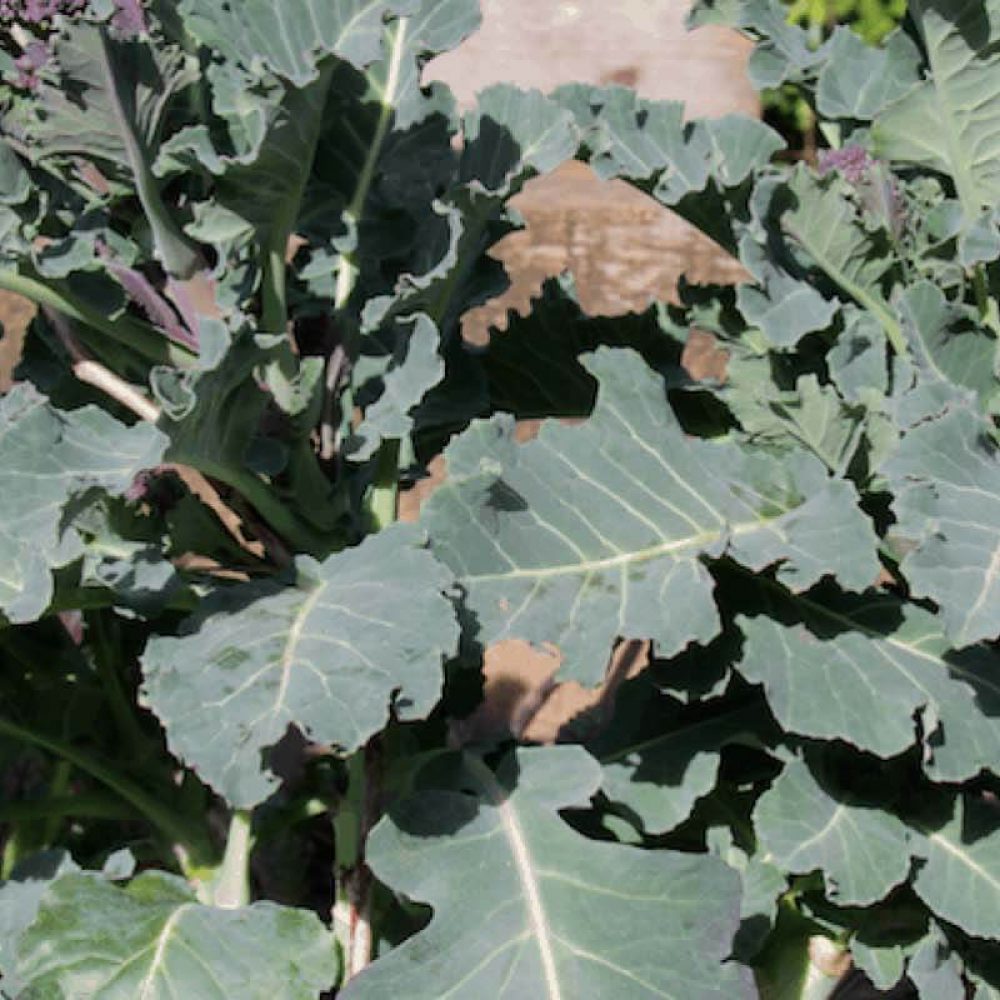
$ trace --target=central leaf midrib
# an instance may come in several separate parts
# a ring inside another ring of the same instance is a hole
[[[490,770],[483,764],[476,762],[475,770],[491,803],[498,811],[522,888],[529,920],[533,933],[533,939],[538,949],[545,982],[546,997],[550,1000],[564,1000],[555,960],[552,938],[528,844],[515,809],[511,805],[510,796],[500,785]]]
[[[501,573],[463,574],[458,578],[464,581],[482,582],[495,580],[528,579],[586,574],[630,564],[646,562],[662,556],[692,548],[702,549],[714,542],[766,528],[775,519],[762,518],[751,522],[746,522],[663,542],[657,545],[600,559],[535,568],[520,568]]]

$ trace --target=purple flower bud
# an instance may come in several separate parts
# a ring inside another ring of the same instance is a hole
[[[51,54],[45,42],[33,41],[27,46],[22,55],[15,60],[15,67],[19,70],[14,82],[16,87],[27,90],[37,90],[40,84],[38,70],[47,64]]]
[[[133,38],[144,33],[148,30],[141,0],[114,0],[116,11],[111,20],[111,27],[118,35],[124,38]]]
[[[869,172],[876,162],[860,145],[849,145],[840,149],[822,150],[819,156],[819,169],[821,174],[825,175],[833,171],[839,172],[849,183],[858,184],[866,180]]]

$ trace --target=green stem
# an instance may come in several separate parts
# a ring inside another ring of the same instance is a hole
[[[190,367],[197,356],[186,348],[172,342],[164,335],[145,324],[126,315],[113,320],[86,305],[66,290],[56,288],[39,278],[7,270],[0,270],[0,289],[13,292],[44,306],[48,306],[85,325],[97,330],[123,345],[136,351],[151,363]]]
[[[111,711],[123,740],[130,760],[142,760],[148,748],[147,740],[139,724],[132,706],[132,701],[126,694],[119,672],[115,651],[122,646],[108,635],[104,615],[99,612],[88,616],[87,624],[92,638],[95,665]]]
[[[995,336],[1000,337],[1000,310],[996,299],[990,296],[986,272],[984,265],[980,264],[973,269],[972,280],[974,292],[981,321],[993,332]]]
[[[114,792],[138,811],[169,840],[182,846],[196,863],[210,857],[211,852],[207,838],[201,831],[193,830],[187,822],[176,817],[173,812],[152,795],[109,767],[69,744],[33,731],[0,717],[0,734],[41,748],[69,762]]]
[[[299,213],[322,128],[325,103],[336,60],[329,58],[320,63],[318,78],[306,88],[293,92],[288,109],[290,116],[311,123],[311,132],[307,141],[307,148],[295,154],[301,158],[299,173],[295,183],[277,205],[268,221],[266,242],[262,248],[264,259],[261,295],[261,328],[266,333],[284,333],[287,324],[286,257],[289,238],[293,232]]]
[[[248,905],[250,901],[250,884],[249,861],[253,847],[252,824],[252,812],[248,810],[235,810],[232,815],[223,859],[211,888],[211,898],[214,905],[226,908],[237,908]]]
[[[72,775],[72,765],[64,760],[60,760],[55,763],[46,798],[50,801],[65,798],[70,786],[70,779]],[[44,847],[48,847],[55,841],[61,827],[63,816],[54,813],[46,819],[41,832],[41,842]]]
[[[392,40],[388,57],[389,67],[382,98],[378,121],[350,203],[344,213],[350,221],[359,226],[381,152],[392,122],[410,19],[403,16],[396,21],[396,35]],[[345,307],[355,287],[359,274],[357,262],[353,254],[345,254],[341,260],[334,300],[335,311]]]
[[[369,504],[372,529],[376,531],[382,530],[397,519],[400,444],[398,440],[383,441],[378,452],[375,479],[371,489]]]
[[[110,104],[132,173],[138,197],[150,226],[158,256],[169,275],[183,279],[188,279],[205,266],[197,247],[183,232],[161,198],[159,187],[150,167],[148,154],[134,127],[136,117],[127,88],[120,83],[108,36],[101,30],[101,67]]]

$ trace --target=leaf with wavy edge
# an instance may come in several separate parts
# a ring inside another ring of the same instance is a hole
[[[800,590],[827,574],[836,574],[846,587],[862,589],[877,575],[873,533],[849,483],[827,479],[818,461],[803,453],[776,457],[741,449],[736,443],[701,441],[685,437],[666,401],[663,383],[634,351],[603,348],[581,360],[600,385],[592,418],[575,428],[549,421],[536,440],[517,447],[509,418],[475,423],[446,450],[449,478],[423,509],[434,553],[454,571],[485,645],[510,637],[557,644],[572,675],[591,684],[599,681],[614,637],[654,638],[661,656],[669,657],[693,641],[707,642],[720,630],[710,577],[701,559],[725,554],[754,569],[779,563],[778,576]]]
[[[915,595],[932,598],[940,607],[948,637],[957,647],[1000,636],[1000,464],[987,422],[970,408],[958,408],[937,419],[913,427],[883,468],[896,496],[892,505],[898,522],[892,531],[912,545],[900,566]]]
[[[125,492],[140,471],[156,466],[161,461],[168,438],[149,423],[127,427],[94,405],[71,411],[58,410],[30,385],[22,382],[0,401],[0,537],[10,558],[0,572],[0,608],[17,620],[29,620],[45,609],[51,589],[47,568],[64,565],[81,553],[80,540],[72,530],[66,530],[66,505],[89,489],[96,488],[117,496]]]
[[[844,740],[886,759],[903,752],[917,741],[917,715],[924,735],[925,769],[937,781],[962,781],[996,764],[1000,747],[1000,658],[985,646],[954,653],[935,615],[890,596],[870,594],[857,598],[834,595],[779,596],[776,589],[770,600],[772,617],[739,617],[737,622],[746,639],[739,670],[750,682],[762,684],[772,712],[785,731],[815,739]]]
[[[398,718],[423,718],[438,701],[443,681],[442,663],[457,647],[458,629],[452,606],[442,593],[452,579],[423,546],[422,534],[411,526],[399,525],[367,538],[360,546],[331,556],[321,564],[301,558],[298,585],[286,588],[272,583],[247,583],[209,597],[180,637],[152,637],[143,656],[143,701],[163,722],[170,748],[236,807],[251,807],[273,791],[273,780],[261,771],[262,752],[279,741],[290,725],[297,725],[313,738],[351,752],[385,726],[392,705]]]
[[[339,0],[335,4],[324,0],[286,0],[278,5],[266,0],[243,0],[239,4],[215,2],[211,0],[182,0],[179,8],[187,30],[204,45],[258,75],[268,72],[287,79],[296,87],[303,87],[316,79],[318,62],[331,53],[361,69],[377,60],[382,53],[384,23],[390,18],[410,13],[418,7],[418,0]]]
[[[739,919],[739,877],[716,857],[649,851],[585,839],[559,817],[557,810],[586,803],[600,783],[600,766],[579,747],[526,749],[506,757],[495,774],[473,756],[434,757],[417,777],[417,791],[394,807],[368,838],[368,860],[377,877],[398,892],[435,909],[429,927],[381,958],[351,981],[343,992],[344,1000],[471,998],[570,1000],[581,997],[647,998],[652,996],[693,1000],[742,1000],[756,995],[748,970],[725,964]]]
[[[411,415],[430,390],[440,382],[444,375],[444,362],[439,352],[440,337],[436,326],[426,315],[418,314],[413,320],[411,328],[405,335],[402,330],[406,324],[399,324],[398,345],[395,356],[382,380],[382,391],[374,401],[365,408],[363,420],[352,437],[345,443],[345,454],[351,461],[365,461],[373,455],[383,440],[397,440],[407,437],[412,431],[414,420]]]
[[[802,874],[822,868],[828,898],[839,906],[867,906],[885,897],[893,888],[906,880],[910,867],[908,830],[901,821],[886,811],[854,805],[831,796],[817,780],[803,760],[796,758],[789,761],[771,788],[758,800],[753,813],[754,827],[761,853],[787,873]]]
[[[909,11],[921,35],[927,55],[929,73],[924,82],[879,116],[872,130],[878,154],[892,160],[939,170],[952,178],[968,222],[975,220],[982,210],[1000,203],[1000,53],[996,50],[1000,34],[1000,5],[991,0],[910,0]]]
[[[236,909],[203,906],[183,879],[162,872],[146,871],[122,889],[90,872],[59,875],[42,897],[37,916],[17,942],[16,974],[28,987],[25,995],[55,997],[99,997],[103,1000],[161,1000],[181,996],[209,1000],[231,1000],[237,996],[311,1000],[332,984],[338,969],[333,937],[313,913],[264,902]]]

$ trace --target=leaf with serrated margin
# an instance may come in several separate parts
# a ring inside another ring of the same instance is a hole
[[[603,772],[602,790],[612,802],[637,816],[647,834],[665,833],[687,820],[697,800],[715,787],[722,747],[767,730],[769,717],[762,699],[737,703],[716,699],[687,706],[659,692],[659,686],[649,669],[621,687],[615,698],[614,714],[608,728],[586,746],[601,763]]]
[[[352,752],[385,726],[392,709],[399,718],[422,718],[437,704],[443,681],[443,662],[457,647],[458,629],[451,604],[442,593],[452,579],[424,547],[419,530],[402,524],[367,538],[361,545],[329,557],[322,564],[300,559],[297,586],[285,587],[272,583],[245,583],[208,598],[180,637],[153,636],[143,656],[143,701],[163,722],[170,748],[236,807],[251,807],[273,791],[273,780],[261,771],[262,753],[280,740],[290,725],[297,725],[312,738]]]
[[[188,31],[204,45],[258,75],[266,72],[288,79],[295,87],[303,87],[316,79],[318,62],[331,53],[361,68],[377,60],[382,52],[384,22],[391,17],[411,13],[418,5],[418,0],[338,0],[337,4],[322,0],[286,0],[278,5],[265,0],[243,0],[241,4],[218,3],[213,0],[181,0],[180,12]]]
[[[1000,636],[1000,462],[988,423],[970,408],[961,407],[911,429],[882,469],[894,491],[893,509],[897,520],[892,533],[908,541],[910,550],[899,566],[915,595],[932,598],[940,607],[948,637],[957,647]]]
[[[64,565],[80,554],[80,543],[74,532],[65,530],[66,504],[93,487],[117,496],[127,491],[137,473],[160,463],[168,439],[150,423],[127,427],[94,405],[71,411],[57,410],[29,384],[19,384],[0,401],[0,522],[9,554],[21,553],[14,566],[5,566],[0,587],[5,612],[23,620],[42,608],[43,589],[41,562],[49,568]]]
[[[1000,39],[1000,6],[993,0],[910,0],[909,13],[918,29],[927,55],[928,77],[916,88],[880,115],[872,130],[878,153],[891,160],[941,171],[951,177],[968,222],[978,217],[980,211],[1000,203],[1000,54],[997,44]]]
[[[642,183],[659,201],[684,213],[682,203],[686,196],[705,191],[711,183],[723,189],[737,187],[786,145],[778,134],[758,120],[737,114],[686,122],[682,102],[647,100],[625,87],[598,88],[575,84],[557,88],[552,97],[572,111],[583,130],[590,164],[602,179],[623,178]]]
[[[969,795],[957,798],[948,822],[939,828],[925,833],[915,843],[914,852],[924,860],[918,868],[913,883],[916,892],[936,915],[976,937],[1000,940],[1000,813],[993,802],[979,800]]]
[[[600,767],[577,746],[522,750],[505,758],[496,774],[473,756],[438,758],[423,766],[416,793],[394,806],[368,839],[368,860],[376,876],[394,890],[435,909],[429,927],[381,958],[351,981],[343,992],[344,1000],[386,1000],[404,995],[414,998],[474,998],[568,1000],[579,997],[638,998],[675,995],[679,986],[686,1000],[734,1000],[756,996],[748,971],[725,963],[739,919],[739,877],[716,857],[643,850],[585,839],[562,820],[557,810],[586,803],[600,783]]]
[[[846,118],[867,121],[877,117],[886,106],[902,97],[919,83],[920,52],[910,37],[900,30],[893,32],[880,48],[868,44],[854,31],[838,30],[830,43],[825,64],[819,76],[817,90],[817,107],[822,115],[832,118]]]
[[[162,872],[146,871],[123,889],[90,873],[64,873],[53,882],[43,896],[36,919],[18,941],[16,973],[27,986],[26,995],[52,997],[98,997],[102,1000],[136,1000],[182,996],[208,1000],[230,1000],[234,997],[280,997],[289,1000],[312,1000],[332,983],[337,974],[336,950],[331,934],[313,913],[265,902],[229,909],[202,905],[183,879]]]
[[[845,741],[884,758],[899,755],[918,741],[917,716],[924,736],[924,769],[937,781],[959,781],[971,778],[1000,759],[1000,659],[994,651],[982,646],[953,653],[935,615],[888,595],[869,594],[854,599],[833,592],[781,597],[776,591],[769,599],[773,617],[739,617],[737,623],[746,637],[739,670],[750,682],[763,684],[770,708],[781,726],[790,733],[817,739]]]
[[[455,572],[484,644],[515,637],[559,646],[569,673],[590,684],[599,681],[614,637],[654,638],[661,656],[669,657],[693,641],[708,642],[720,629],[710,578],[701,558],[727,555],[755,570],[779,562],[778,576],[799,590],[833,573],[847,586],[863,589],[877,574],[872,527],[857,508],[853,489],[847,482],[829,480],[816,460],[802,452],[776,457],[743,450],[733,442],[712,442],[686,438],[666,401],[664,385],[633,350],[602,348],[582,360],[600,386],[592,418],[576,428],[548,421],[535,441],[516,446],[512,420],[502,417],[475,423],[445,451],[450,477],[425,506],[423,517],[435,554]]]
[[[823,870],[828,899],[841,906],[867,906],[885,897],[893,888],[906,880],[910,865],[907,828],[898,818],[883,810],[855,805],[832,796],[814,776],[805,761],[793,757],[773,785],[758,801],[753,813],[754,827],[761,852],[779,867],[790,873],[805,874],[817,869]]]

